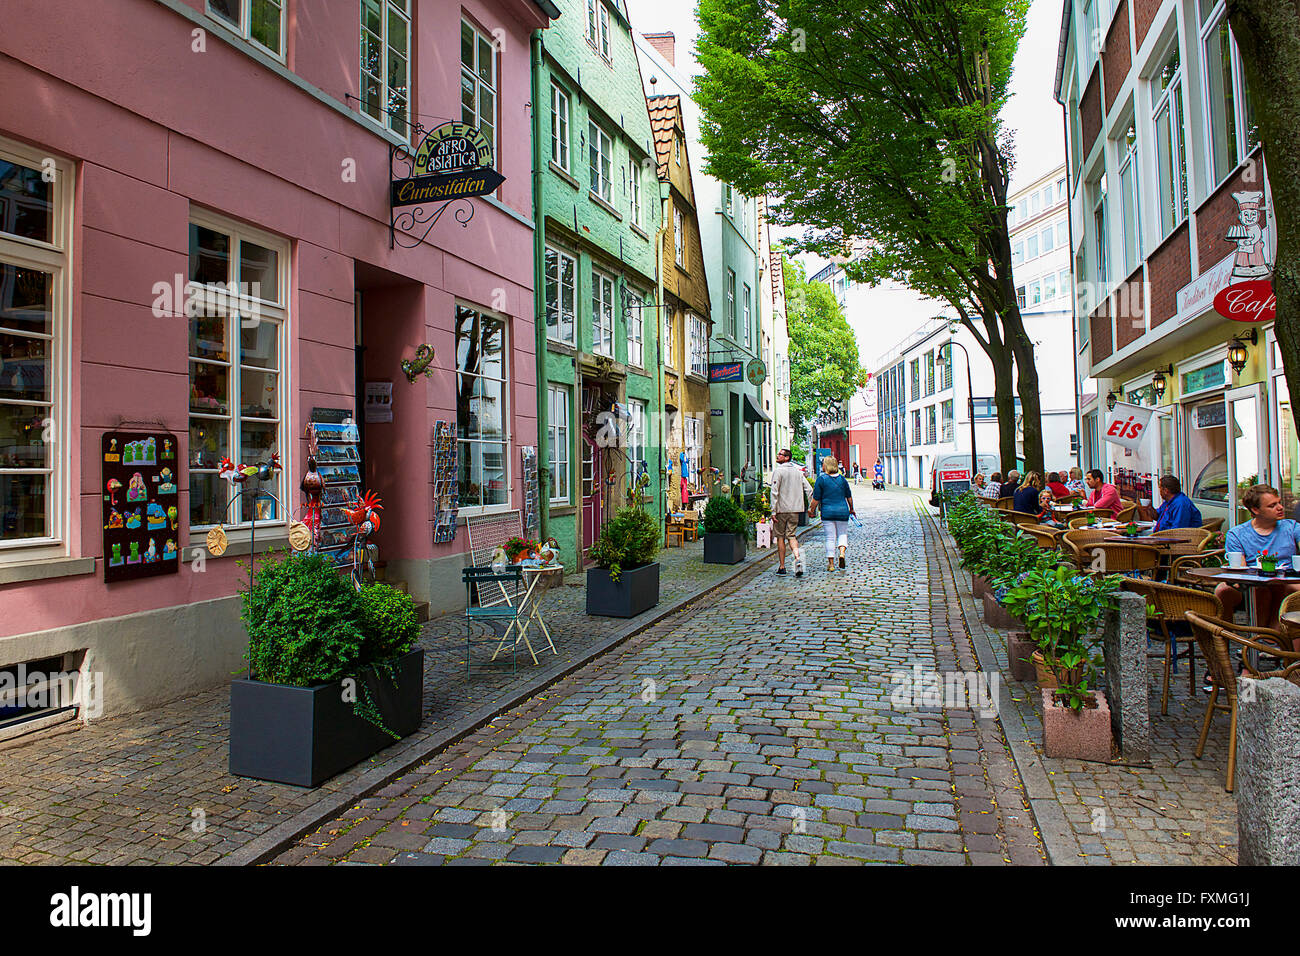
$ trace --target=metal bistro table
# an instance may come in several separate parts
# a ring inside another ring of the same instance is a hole
[[[558,563],[545,564],[535,561],[524,561],[519,564],[520,570],[529,582],[520,603],[518,617],[506,630],[492,656],[494,661],[511,636],[511,631],[515,630],[514,649],[523,640],[535,665],[539,663],[527,634],[528,630],[535,623],[554,654],[559,655],[540,610],[542,600],[556,581],[563,582],[564,566]]]
[[[1186,575],[1207,580],[1239,585],[1245,590],[1245,600],[1250,626],[1259,626],[1255,596],[1255,589],[1289,583],[1300,583],[1300,576],[1281,576],[1274,574],[1265,574],[1252,567],[1236,568],[1219,567],[1221,568],[1196,568],[1183,571]]]

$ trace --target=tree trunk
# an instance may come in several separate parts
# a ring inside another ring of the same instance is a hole
[[[1023,425],[1025,470],[1043,473],[1045,464],[1041,415],[1040,387],[1036,367],[1033,344],[1025,331],[1018,308],[1014,304],[1003,314],[1003,324],[1009,346],[1015,360],[1016,372],[1016,388],[1021,401],[1021,412]]]
[[[1012,355],[1007,349],[1003,348],[987,350],[994,374],[994,401],[997,412],[999,439],[999,458],[1002,474],[1016,467],[1017,456],[1016,451],[1015,430],[1014,377]]]
[[[1296,425],[1300,429],[1300,334],[1300,115],[1295,108],[1300,99],[1300,2],[1296,0],[1228,0],[1227,12],[1241,55],[1268,168],[1279,173],[1269,177],[1277,234],[1277,245],[1272,284],[1278,305],[1275,326]]]

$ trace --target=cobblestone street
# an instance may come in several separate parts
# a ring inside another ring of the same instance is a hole
[[[774,864],[1039,864],[1042,851],[996,720],[965,707],[915,709],[894,703],[898,671],[909,675],[974,667],[970,646],[951,628],[928,552],[935,546],[912,496],[862,491],[846,571],[827,572],[821,532],[806,538],[808,574],[776,576],[771,566],[721,588],[699,607],[668,618],[461,741],[307,836],[277,859],[283,864],[366,863],[428,864],[555,863],[625,865],[757,863]]]

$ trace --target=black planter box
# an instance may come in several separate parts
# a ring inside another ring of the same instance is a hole
[[[702,536],[704,543],[704,563],[723,564],[735,564],[744,560],[746,553],[746,535],[742,534],[712,533],[706,533]]]
[[[355,713],[353,702],[345,701],[342,681],[302,688],[239,678],[231,683],[229,763],[230,774],[312,788],[397,741]],[[386,674],[368,671],[362,681],[367,687],[385,726],[403,738],[417,731],[422,720],[424,650],[414,650],[397,659],[397,689]]]
[[[610,580],[610,571],[602,568],[590,568],[587,572],[586,597],[586,614],[591,615],[624,618],[634,617],[658,604],[660,593],[660,565],[655,562],[635,568],[622,569],[619,582]]]

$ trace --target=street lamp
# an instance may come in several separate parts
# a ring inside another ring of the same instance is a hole
[[[956,341],[955,337],[960,327],[960,323],[952,320],[949,324],[950,337],[948,359],[951,364],[951,348],[955,346],[961,349],[967,358],[968,401],[971,435],[971,464],[970,479],[972,487],[974,487],[974,478],[978,471],[978,463],[976,447],[976,433],[973,400],[973,391],[970,356],[965,347]]]

